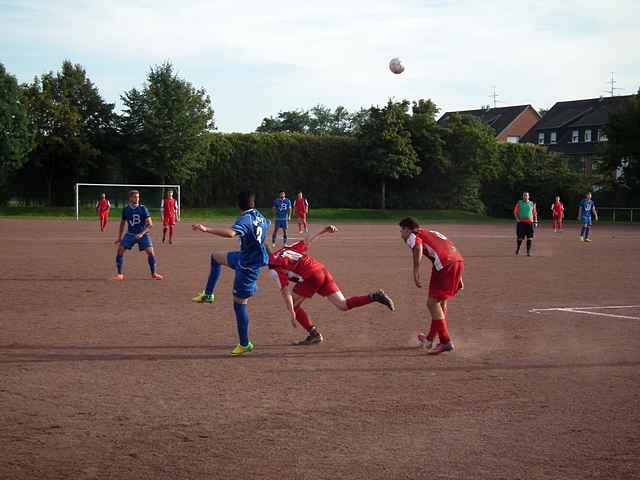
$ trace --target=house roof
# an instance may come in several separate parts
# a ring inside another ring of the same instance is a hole
[[[526,109],[530,108],[535,111],[531,105],[516,105],[518,106],[499,107],[495,108],[471,110],[452,112],[446,112],[438,121],[439,125],[445,123],[451,115],[455,114],[472,116],[477,118],[485,124],[491,127],[499,134],[506,128]]]
[[[547,112],[534,128],[536,130],[560,128],[565,127],[596,126],[607,125],[609,114],[621,108],[633,95],[626,96],[604,97],[581,100],[558,102]]]

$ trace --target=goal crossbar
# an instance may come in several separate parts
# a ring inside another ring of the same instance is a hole
[[[128,184],[111,184],[89,183],[75,183],[75,198],[76,220],[79,220],[80,214],[80,210],[79,193],[80,187],[86,186],[93,187],[125,187],[133,189],[138,188],[154,188],[173,189],[177,192],[178,216],[180,218],[181,208],[181,196],[180,185],[162,185]]]

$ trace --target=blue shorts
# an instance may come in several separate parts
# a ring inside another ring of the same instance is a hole
[[[592,224],[592,216],[590,215],[588,216],[582,216],[581,219],[581,223],[582,225],[591,226]]]
[[[255,295],[257,291],[257,282],[260,272],[260,267],[251,266],[249,267],[242,266],[240,262],[241,252],[238,251],[234,252],[228,252],[227,259],[228,266],[235,271],[235,276],[233,288],[233,296],[242,299],[250,298]]]
[[[147,233],[142,238],[138,240],[135,235],[130,233],[126,233],[119,244],[128,251],[137,243],[140,251],[143,251],[150,247],[154,247],[152,243],[151,238]]]
[[[277,231],[279,229],[288,229],[288,219],[276,219],[275,224],[275,231]]]

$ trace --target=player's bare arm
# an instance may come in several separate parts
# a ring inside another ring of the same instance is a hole
[[[295,310],[292,292],[294,285],[285,285],[285,286],[281,288],[281,294],[290,317],[290,321],[293,327],[297,329],[297,323]]]
[[[594,208],[592,208],[595,221],[598,221],[598,216],[597,211],[595,206],[592,207]]]
[[[324,228],[315,234],[311,236],[307,236],[304,240],[304,242],[308,245],[309,245],[321,237],[327,234],[333,234],[337,232],[338,228],[334,225],[329,225]]]
[[[204,233],[208,233],[214,235],[224,238],[235,238],[239,233],[229,227],[215,228],[208,227],[202,224],[194,224],[191,228],[195,231],[200,231]]]
[[[137,240],[138,239],[142,239],[145,235],[149,233],[153,225],[153,223],[150,217],[148,217],[145,222],[145,228],[140,234],[136,235]]]
[[[413,253],[413,263],[414,283],[418,288],[422,288],[420,276],[420,265],[422,261],[423,257],[422,246],[419,244],[414,246],[412,253]]]
[[[119,231],[118,236],[115,242],[113,243],[118,244],[121,242],[121,241],[126,223],[126,220],[121,220],[119,228]]]

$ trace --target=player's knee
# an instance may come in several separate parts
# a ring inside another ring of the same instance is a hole
[[[239,304],[248,304],[248,298],[244,298],[234,297],[234,303]]]

